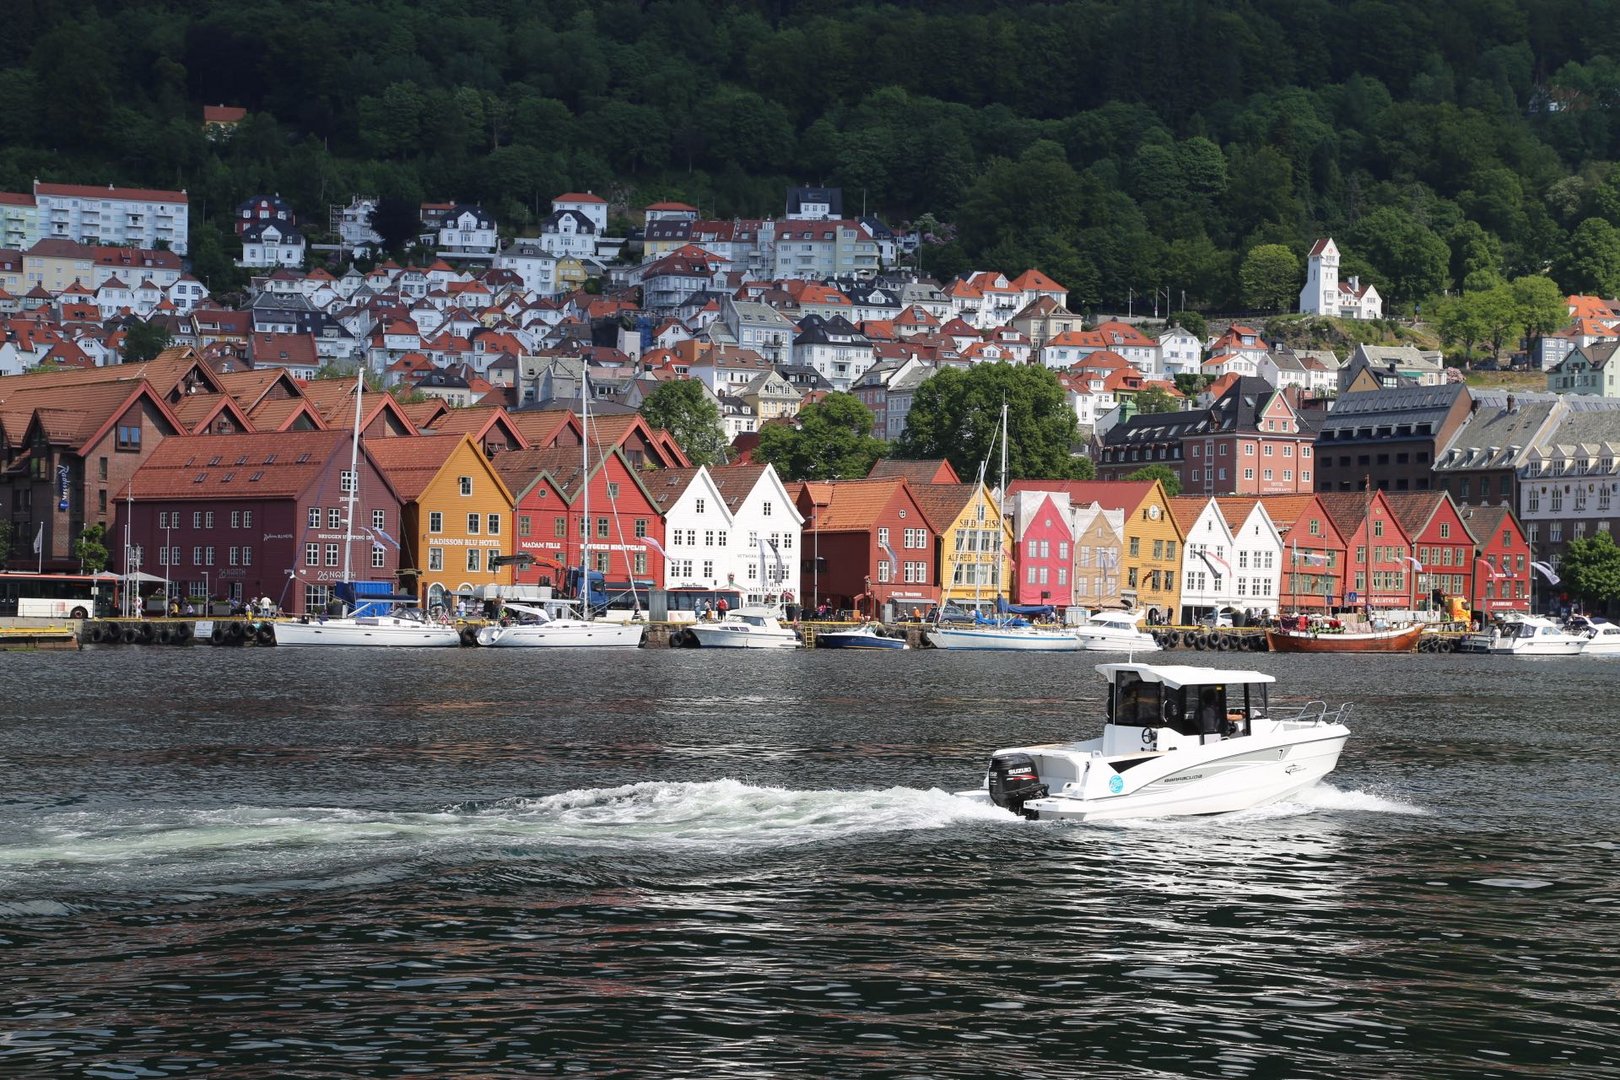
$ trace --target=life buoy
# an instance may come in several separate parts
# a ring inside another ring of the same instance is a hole
[[[216,646],[224,644],[227,638],[227,631],[224,623],[214,623],[210,637],[211,643]]]
[[[141,638],[141,632],[139,627],[133,624],[123,626],[121,633],[121,639],[124,644],[132,645],[137,643]]]

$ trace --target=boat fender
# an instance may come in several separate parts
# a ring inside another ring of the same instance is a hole
[[[141,638],[141,631],[139,627],[132,624],[123,627],[121,634],[121,639],[123,643],[132,645],[137,643]]]
[[[169,627],[166,625],[159,628],[156,633],[156,640],[158,644],[168,645],[171,640],[171,632]]]
[[[272,645],[276,644],[276,639],[274,629],[272,625],[268,623],[263,623],[258,627],[256,638],[257,643],[261,645]]]
[[[1200,632],[1193,632],[1189,634],[1188,642],[1195,650],[1202,651],[1206,649],[1208,644],[1206,636]]]
[[[1220,651],[1229,651],[1232,647],[1232,639],[1231,635],[1225,634],[1218,634],[1215,640],[1216,648]]]
[[[212,645],[222,645],[226,642],[227,632],[224,624],[216,623],[213,628],[210,637]]]
[[[85,637],[88,642],[94,644],[98,644],[104,641],[105,635],[104,629],[100,623],[91,623],[85,631]]]
[[[171,637],[174,644],[183,644],[189,641],[193,634],[193,626],[189,623],[180,623],[174,626]]]

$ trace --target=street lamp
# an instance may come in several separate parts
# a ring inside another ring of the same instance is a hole
[[[165,537],[165,545],[161,561],[164,571],[164,595],[166,611],[171,598],[170,591],[170,567],[171,551],[170,542],[173,526],[171,517],[165,517],[164,533]]]

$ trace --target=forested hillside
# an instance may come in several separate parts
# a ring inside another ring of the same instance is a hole
[[[19,0],[7,6],[5,65],[0,71],[0,190],[25,191],[38,179],[189,189],[198,269],[228,272],[230,206],[253,192],[281,192],[313,224],[352,194],[483,201],[509,232],[531,231],[557,192],[591,189],[633,208],[663,197],[693,202],[710,216],[781,214],[786,183],[841,184],[849,211],[940,223],[922,265],[937,272],[1037,265],[1070,287],[1075,308],[1167,293],[1178,304],[1228,310],[1259,305],[1239,269],[1251,248],[1280,243],[1301,257],[1315,237],[1333,234],[1346,254],[1343,274],[1370,277],[1396,311],[1439,291],[1549,271],[1563,290],[1620,292],[1620,65],[1620,19],[1606,0],[1234,0],[1081,0],[1049,4],[922,0],[909,3],[503,0],[475,4],[389,0],[87,0]],[[203,103],[247,106],[250,116],[230,140],[210,144],[200,129]]]

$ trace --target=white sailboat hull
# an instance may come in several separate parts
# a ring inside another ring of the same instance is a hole
[[[479,646],[504,648],[567,648],[640,647],[644,630],[640,625],[634,624],[570,620],[556,620],[549,623],[538,625],[519,624],[507,626],[486,626],[479,629],[476,639]]]
[[[312,619],[308,621],[284,622],[273,624],[277,647],[334,646],[409,647],[458,647],[461,643],[459,633],[455,626],[428,623],[418,620],[386,616],[379,617]]]
[[[1080,651],[1080,640],[1072,630],[1048,630],[990,627],[937,627],[927,630],[927,636],[936,648],[966,650],[1021,651],[1055,652],[1060,651]]]

